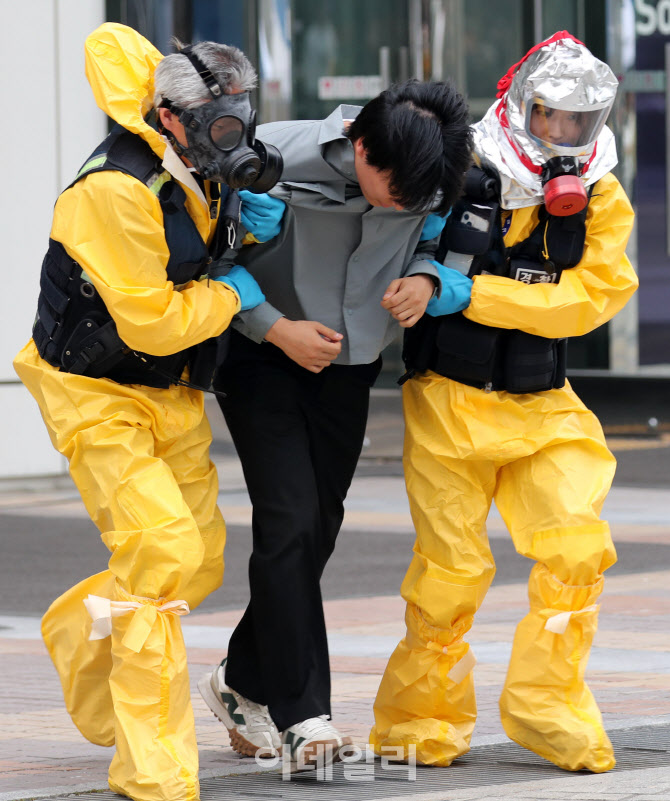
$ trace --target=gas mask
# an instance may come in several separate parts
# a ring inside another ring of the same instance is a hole
[[[581,179],[582,165],[578,157],[588,150],[592,150],[609,112],[609,104],[595,110],[592,106],[587,110],[582,107],[567,108],[548,103],[545,99],[535,96],[526,105],[526,132],[536,143],[547,158],[542,167],[541,180],[546,208],[553,216],[567,216],[582,211],[588,203],[587,192]]]
[[[617,164],[614,136],[604,123],[617,95],[618,80],[608,65],[595,57],[585,46],[566,31],[559,31],[530,49],[498,82],[497,100],[473,128],[475,149],[482,162],[499,174],[501,207],[510,210],[543,203],[554,216],[561,216],[575,213],[586,204],[586,188],[592,185]]]
[[[203,178],[219,183],[224,183],[234,190],[245,189],[258,193],[267,192],[279,181],[283,167],[283,160],[278,148],[255,139],[256,113],[251,108],[248,92],[236,94],[225,94],[210,71],[188,46],[179,52],[189,58],[212,94],[212,100],[198,107],[186,110],[177,106],[165,97],[160,105],[175,114],[184,127],[187,146],[180,145],[171,135],[171,140],[178,153],[185,156]]]

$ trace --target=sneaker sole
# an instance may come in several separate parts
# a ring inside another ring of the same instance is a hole
[[[353,739],[349,736],[341,737],[341,745],[335,740],[323,740],[315,741],[309,744],[302,749],[302,762],[292,761],[291,766],[291,773],[312,770],[318,767],[325,768],[336,762],[341,761],[341,752],[353,745]]]
[[[232,749],[237,753],[243,756],[254,757],[258,756],[263,759],[281,756],[281,749],[272,752],[268,746],[260,747],[252,743],[243,736],[239,732],[236,728],[230,728],[226,727],[228,731]]]
[[[212,688],[211,683],[211,674],[205,674],[199,681],[197,686],[200,694],[212,713],[225,727],[229,734],[232,749],[237,753],[243,756],[255,757],[258,752],[265,752],[269,758],[273,755],[268,752],[268,746],[259,746],[251,742],[242,735],[236,727],[226,708],[222,703]],[[281,748],[278,753],[281,754]]]

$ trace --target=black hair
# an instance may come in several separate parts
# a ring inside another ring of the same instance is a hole
[[[414,79],[392,86],[367,103],[349,127],[347,135],[352,142],[361,139],[365,150],[367,163],[380,171],[388,171],[390,175],[389,188],[393,199],[406,210],[417,212],[431,211],[442,214],[447,212],[461,193],[465,174],[471,163],[472,138],[469,126],[469,112],[464,98],[450,82],[428,81],[424,82]]]

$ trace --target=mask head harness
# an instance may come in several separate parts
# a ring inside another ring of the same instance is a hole
[[[177,152],[189,159],[199,174],[205,179],[226,184],[233,189],[246,189],[259,193],[267,192],[279,181],[283,167],[283,161],[278,148],[255,139],[256,113],[250,106],[249,93],[226,94],[211,72],[189,46],[179,51],[189,59],[210,92],[212,99],[198,107],[185,110],[165,97],[159,105],[175,114],[184,128],[187,146],[180,145],[170,131],[164,131]]]

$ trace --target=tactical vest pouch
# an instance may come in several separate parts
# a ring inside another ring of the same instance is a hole
[[[192,348],[188,364],[189,368],[189,381],[193,384],[205,388],[209,388],[211,384],[218,362],[218,338],[212,337],[195,346]]]
[[[76,326],[64,346],[61,359],[62,363],[62,369],[70,373],[98,378],[106,375],[110,369],[123,360],[128,350],[118,335],[114,322],[110,320],[101,324],[95,318],[84,318]]]
[[[402,359],[408,372],[397,382],[401,385],[416,372],[423,372],[428,369],[432,369],[436,359],[437,347],[436,343],[437,333],[441,319],[424,314],[415,325],[405,330],[403,338]]]
[[[136,384],[160,388],[167,388],[182,381],[181,377],[190,357],[190,349],[168,356],[156,357],[136,352],[126,351],[126,355],[113,367],[106,370],[103,377],[124,384]]]
[[[446,234],[449,244],[449,249],[462,254],[479,255],[486,253],[492,247],[499,207],[497,203],[478,204],[470,201],[462,200],[455,207],[447,223],[448,230]]]
[[[437,353],[435,362],[431,369],[439,374],[469,385],[481,388],[492,388],[499,382],[499,368],[497,356],[502,339],[507,333],[501,329],[487,326],[471,321],[459,313],[441,317],[436,339]]]
[[[476,323],[459,313],[437,318],[429,318],[424,331],[407,330],[403,355],[410,377],[415,372],[424,372],[429,369],[452,380],[482,389],[521,394],[544,391],[565,386],[567,339],[555,340],[532,335],[518,330],[501,329]],[[413,332],[416,337],[407,336]]]
[[[510,393],[521,394],[543,391],[563,386],[565,382],[565,364],[566,340],[549,339],[529,334],[519,330],[510,330],[507,335],[507,340],[503,358],[503,388]]]

